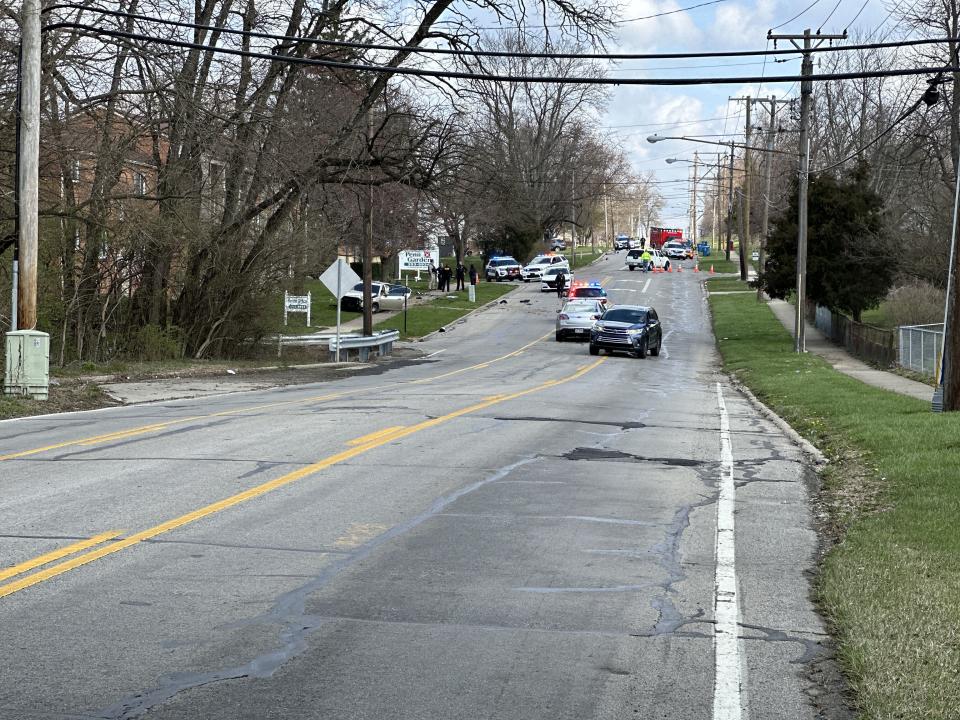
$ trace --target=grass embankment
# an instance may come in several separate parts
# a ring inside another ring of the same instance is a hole
[[[823,495],[833,530],[843,537],[824,560],[817,582],[817,597],[838,638],[839,655],[864,719],[957,719],[960,706],[960,491],[960,414],[932,414],[927,403],[870,387],[835,371],[816,356],[798,356],[792,352],[792,339],[766,306],[749,295],[719,295],[710,297],[716,336],[726,368],[752,389],[767,404],[832,458],[823,476]]]
[[[516,284],[480,282],[476,287],[476,303],[469,303],[466,291],[452,292],[447,295],[457,295],[456,300],[446,296],[442,296],[428,303],[409,306],[407,312],[406,331],[404,331],[404,316],[403,312],[374,325],[378,329],[395,329],[401,331],[401,338],[422,337],[456,320],[480,306],[505,294],[516,288]]]

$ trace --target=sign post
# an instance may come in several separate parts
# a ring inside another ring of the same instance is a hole
[[[343,259],[339,258],[330,265],[318,279],[336,296],[336,359],[340,360],[341,311],[341,302],[347,288],[362,283],[362,280]]]

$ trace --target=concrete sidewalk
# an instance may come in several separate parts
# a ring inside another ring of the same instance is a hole
[[[914,381],[893,373],[877,369],[851,356],[844,348],[833,343],[816,327],[807,322],[805,326],[807,351],[821,356],[835,369],[867,384],[921,400],[928,403],[932,400],[934,388],[921,382]],[[770,300],[768,304],[774,314],[791,334],[794,330],[795,316],[795,306],[783,300]]]

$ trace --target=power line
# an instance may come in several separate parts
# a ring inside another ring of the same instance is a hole
[[[780,28],[790,23],[799,18],[815,6],[821,1],[819,0],[815,0],[812,3],[796,15],[788,20],[770,29],[775,30]]]
[[[843,0],[837,0],[837,2],[826,18],[818,27],[817,33],[819,34],[820,30],[827,24],[841,4]]]
[[[463,56],[468,57],[491,57],[541,59],[630,60],[685,59],[735,57],[760,57],[797,54],[795,49],[768,50],[699,52],[695,53],[573,53],[551,52],[499,51],[441,48],[320,39],[243,30],[167,19],[133,13],[94,8],[71,4],[58,4],[45,9],[44,13],[57,9],[73,9],[91,11],[110,16],[138,20],[187,29],[211,30],[218,33],[303,44],[366,50],[374,50]],[[918,45],[951,43],[952,38],[923,38],[892,43],[878,43],[810,48],[812,52],[833,52],[868,49],[897,48]],[[66,28],[95,29],[104,34],[126,32],[118,30],[110,31],[79,23],[64,21],[45,26],[45,30]]]
[[[868,4],[870,0],[864,0],[864,1],[860,8],[854,17],[845,25],[845,29],[853,25],[859,17]]]

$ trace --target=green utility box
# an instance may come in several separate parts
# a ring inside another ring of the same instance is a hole
[[[6,356],[4,384],[4,393],[10,395],[18,395],[44,400],[48,398],[49,378],[49,334],[33,330],[19,330],[6,333]]]

